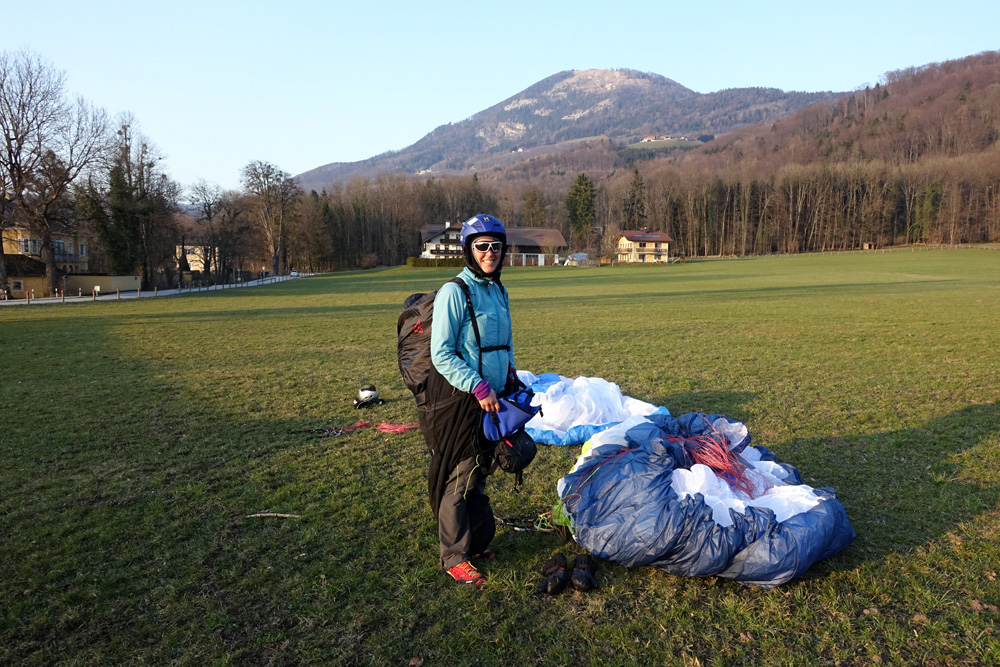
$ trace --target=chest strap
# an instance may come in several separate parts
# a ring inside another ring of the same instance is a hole
[[[481,343],[481,337],[474,308],[472,303],[470,290],[466,282],[457,276],[450,281],[459,285],[465,296],[468,312],[469,310],[471,324],[476,340],[478,348],[480,352],[479,357],[478,369],[480,377],[482,378],[482,359],[483,353],[504,350],[510,352],[510,345],[496,345],[483,347]]]

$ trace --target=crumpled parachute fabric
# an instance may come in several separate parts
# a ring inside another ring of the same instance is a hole
[[[567,378],[552,374],[536,376],[519,370],[520,379],[534,390],[543,413],[528,422],[527,430],[538,443],[564,445],[585,443],[575,467],[557,483],[558,493],[578,545],[595,556],[631,567],[652,566],[680,576],[716,576],[763,588],[775,587],[804,574],[811,566],[846,549],[857,536],[833,489],[805,486],[796,467],[778,461],[767,447],[753,445],[746,425],[723,416],[689,413],[676,418],[665,408],[622,396],[617,386],[599,378]],[[707,436],[721,442],[745,464],[749,494],[729,483],[723,474],[694,459],[691,443]]]
[[[574,445],[583,443],[595,434],[634,415],[646,415],[656,413],[669,414],[668,409],[622,395],[619,386],[601,378],[589,377],[579,377],[572,379],[550,373],[537,376],[527,371],[518,370],[518,378],[535,392],[532,404],[541,406],[542,410],[526,424],[526,430],[538,444],[559,445]]]
[[[558,490],[578,545],[594,555],[629,567],[652,566],[683,577],[716,576],[763,588],[772,588],[804,574],[814,563],[838,554],[857,537],[833,489],[808,487],[793,466],[779,463],[766,447],[749,445],[750,434],[732,446],[749,465],[755,488],[752,497],[735,491],[706,465],[694,463],[682,441],[723,425],[743,425],[721,416],[690,413],[677,418],[660,414],[631,418],[595,436],[570,473],[559,481]]]

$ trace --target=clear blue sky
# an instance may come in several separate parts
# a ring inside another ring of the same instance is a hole
[[[359,160],[410,145],[439,125],[460,121],[559,71],[575,69],[627,68],[660,74],[702,94],[732,87],[761,86],[800,91],[850,90],[879,82],[885,72],[1000,49],[1000,1],[844,0],[837,2],[720,0],[714,3],[606,1],[407,2],[294,0],[259,2],[96,0],[91,2],[34,0],[12,3],[4,10],[2,50],[28,48],[67,73],[68,89],[113,113],[132,111],[142,131],[164,154],[167,174],[186,187],[201,178],[227,188],[238,188],[240,169],[251,160],[265,160],[294,175],[330,162]]]

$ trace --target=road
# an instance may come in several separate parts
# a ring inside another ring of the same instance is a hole
[[[72,295],[27,299],[0,300],[0,306],[30,306],[46,304],[64,304],[124,299],[153,298],[201,293],[219,290],[239,289],[277,283],[287,280],[294,279],[290,276],[276,276],[267,278],[251,280],[243,283],[226,285],[216,285],[198,288],[192,288],[156,290],[132,290],[98,294],[84,294],[80,296]]]

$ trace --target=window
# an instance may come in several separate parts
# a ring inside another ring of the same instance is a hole
[[[80,252],[80,256],[82,257],[86,257],[88,248],[87,249],[87,244],[83,243],[80,243],[79,246]]]
[[[15,279],[10,281],[11,290],[15,292],[24,292],[23,280]]]

